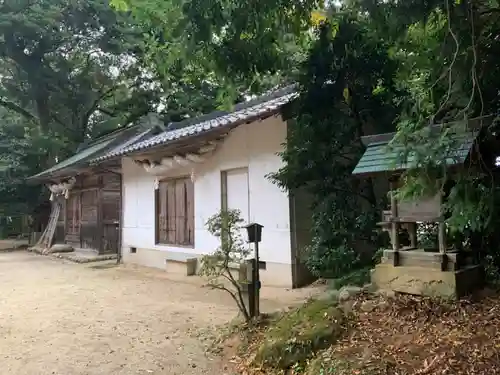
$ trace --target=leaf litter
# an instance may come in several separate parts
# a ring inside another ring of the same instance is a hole
[[[314,360],[321,362],[322,373],[301,368],[299,372],[291,368],[284,373],[291,374],[305,373],[307,374],[412,375],[491,375],[500,374],[500,293],[486,290],[482,295],[457,301],[442,301],[430,298],[407,295],[399,295],[393,300],[365,293],[357,297],[349,311],[351,319],[350,326],[345,335],[327,349],[315,354]],[[252,368],[251,364],[252,350],[258,350],[261,334],[256,334],[248,351],[234,359],[239,374],[274,374],[272,369]],[[374,302],[375,308],[368,313],[358,308],[365,301]],[[342,366],[334,365],[342,362]]]

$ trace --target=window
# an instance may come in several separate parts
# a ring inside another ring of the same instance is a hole
[[[156,192],[156,243],[163,244],[187,246],[194,246],[194,188],[193,183],[190,178],[179,178],[160,181],[159,186]]]

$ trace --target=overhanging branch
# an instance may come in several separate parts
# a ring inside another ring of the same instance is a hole
[[[0,105],[6,108],[16,112],[30,120],[35,120],[38,118],[37,117],[33,115],[33,114],[14,103],[0,98]]]

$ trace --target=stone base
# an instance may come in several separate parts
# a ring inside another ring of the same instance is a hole
[[[71,245],[67,244],[54,244],[51,248],[46,251],[47,254],[58,253],[67,253],[74,252],[74,248]]]
[[[100,255],[96,252],[85,250],[80,250],[78,249],[73,252],[67,253],[53,253],[49,255],[57,258],[64,259],[76,263],[89,263],[106,261],[113,260],[117,258],[117,254],[106,254]]]
[[[192,273],[193,268],[198,268],[201,264],[198,260],[196,263],[196,267],[192,264],[187,267],[186,262],[169,261],[167,252],[161,250],[142,248],[136,248],[133,254],[128,247],[122,247],[122,261],[126,264],[134,264],[143,266],[163,269],[170,273],[186,275],[187,272]],[[291,264],[287,264],[267,262],[266,266],[266,270],[261,269],[260,274],[262,285],[268,286],[292,288],[292,268]],[[238,279],[240,270],[236,266],[234,269],[234,276]],[[193,257],[201,257],[201,255],[193,253]]]
[[[379,264],[372,271],[371,282],[381,289],[388,289],[397,292],[434,297],[455,298],[459,298],[469,294],[484,285],[484,272],[482,267],[478,265],[467,266],[463,269],[456,271],[443,271],[426,267],[408,266],[394,266],[390,264]]]

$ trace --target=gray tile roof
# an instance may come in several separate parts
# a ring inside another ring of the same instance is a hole
[[[121,147],[93,160],[92,163],[97,163],[110,158],[116,157],[162,145],[175,141],[204,133],[216,128],[229,127],[236,126],[240,124],[258,119],[266,118],[274,114],[284,105],[288,103],[298,95],[294,86],[292,85],[252,100],[236,105],[232,112],[217,111],[193,119],[189,119],[176,123],[170,124],[165,132],[141,141],[135,142],[125,147]]]

